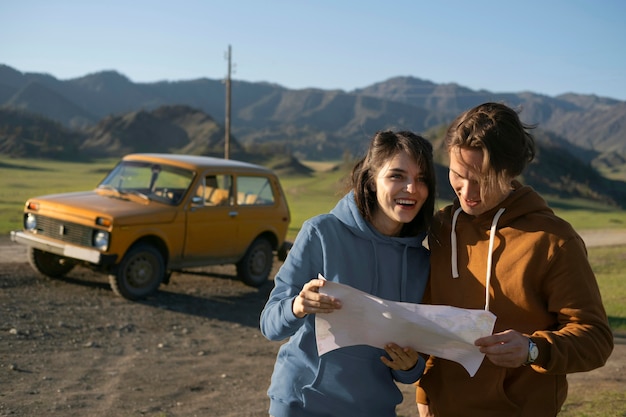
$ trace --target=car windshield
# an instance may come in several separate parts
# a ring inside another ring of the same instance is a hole
[[[121,161],[107,176],[99,185],[97,189],[107,189],[114,190],[116,197],[124,197],[130,195],[138,196],[141,198],[159,201],[171,205],[177,205],[186,193],[193,179],[194,173],[188,170],[161,164],[133,161]]]

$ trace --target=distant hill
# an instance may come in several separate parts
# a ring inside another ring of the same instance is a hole
[[[474,91],[455,84],[440,85],[410,77],[397,77],[356,91],[355,93],[376,97],[389,99],[446,114],[449,120],[463,111],[483,102],[492,101],[503,102],[521,111],[520,116],[524,122],[537,126],[542,130],[554,132],[579,148],[594,151],[581,153],[577,155],[589,162],[594,158],[606,153],[626,155],[626,102],[590,95],[568,94],[552,97],[528,92],[516,93],[495,93],[484,90]]]
[[[396,77],[352,91],[310,89],[292,90],[273,84],[232,81],[232,132],[241,145],[262,144],[287,144],[295,155],[309,159],[337,159],[346,152],[358,153],[363,150],[372,134],[379,129],[406,129],[422,132],[439,125],[449,123],[458,113],[484,101],[502,101],[522,110],[521,117],[528,123],[537,124],[540,129],[553,132],[579,147],[594,152],[584,152],[578,156],[591,163],[596,157],[610,162],[626,156],[626,102],[589,95],[568,94],[552,97],[529,92],[511,93],[495,93],[484,90],[475,91],[456,84],[438,84],[412,77]],[[225,88],[222,80],[200,79],[172,82],[134,83],[116,71],[104,71],[69,80],[59,80],[47,74],[23,73],[5,65],[0,65],[0,106],[24,109],[50,118],[70,127],[93,126],[105,117],[143,110],[149,111],[165,105],[185,105],[202,111],[216,120],[223,121],[225,116]],[[34,90],[48,90],[46,100],[38,99],[45,93]]]
[[[619,202],[626,200],[620,178],[626,159],[626,102],[589,95],[568,94],[552,97],[527,92],[515,93],[495,93],[483,90],[476,91],[454,84],[438,84],[412,77],[397,77],[351,92],[315,89],[292,90],[273,84],[232,81],[231,157],[265,164],[279,154],[288,164],[284,169],[304,173],[303,167],[297,167],[297,159],[338,160],[347,155],[361,155],[374,132],[383,129],[418,131],[434,141],[441,137],[444,128],[458,113],[484,101],[501,101],[522,110],[521,118],[528,123],[537,124],[536,134],[540,153],[526,175],[527,182],[539,189],[553,193]],[[221,123],[225,116],[225,87],[221,80],[200,79],[174,82],[135,83],[115,71],[104,71],[69,80],[59,80],[47,74],[24,73],[0,64],[0,152],[10,155],[67,158],[74,154],[80,157],[120,156],[128,152],[149,151],[223,155],[224,129]],[[604,178],[597,169],[615,174],[613,179]],[[439,180],[446,183],[446,172]]]
[[[165,152],[223,156],[224,142],[224,129],[211,118],[198,110],[185,106],[164,106],[152,111],[137,111],[104,119],[94,127],[84,131],[72,131],[53,121],[16,110],[0,110],[0,151],[11,156],[62,159],[83,159],[110,157],[120,157],[131,152]],[[552,133],[539,132],[536,136],[538,148],[537,158],[526,171],[524,181],[539,191],[564,197],[579,197],[626,207],[626,182],[607,179],[592,167],[575,156],[569,151],[576,148],[565,140]],[[287,146],[251,145],[244,148],[232,137],[231,142],[232,158],[266,165],[281,175],[309,175],[312,171],[290,153]],[[444,128],[430,130],[426,135],[434,143],[437,167],[439,197],[449,199],[454,196],[447,182],[447,171],[442,142]]]
[[[23,158],[77,159],[111,157],[119,157],[132,152],[165,152],[204,155],[223,156],[224,152],[225,133],[223,127],[206,114],[186,106],[165,106],[151,111],[136,111],[121,115],[107,117],[94,126],[86,129],[76,130],[68,128],[57,122],[25,111],[5,108],[0,110],[0,151],[5,155]],[[230,144],[232,154],[245,157],[245,151],[234,136]]]
[[[44,117],[14,109],[0,109],[0,154],[23,158],[47,158],[65,160],[79,159],[79,148],[84,138],[83,134],[69,129],[57,122]]]
[[[6,108],[21,109],[35,114],[42,115],[59,122],[67,127],[75,127],[88,126],[98,119],[97,118],[58,92],[36,81],[32,81],[12,95],[10,99],[5,102],[4,107]]]
[[[209,116],[200,111],[187,106],[163,106],[151,111],[139,110],[120,115],[106,117],[96,125],[84,130],[85,138],[80,148],[82,154],[92,157],[101,156],[119,157],[132,152],[159,152],[223,156],[224,152],[225,135],[224,128]],[[236,154],[245,152],[235,138],[231,137],[231,153]]]

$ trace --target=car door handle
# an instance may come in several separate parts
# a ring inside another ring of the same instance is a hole
[[[231,211],[228,213],[229,217],[236,217],[238,214],[238,212],[236,211]]]

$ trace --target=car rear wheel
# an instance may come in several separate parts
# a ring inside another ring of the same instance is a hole
[[[34,270],[43,275],[52,278],[58,278],[64,276],[72,270],[76,264],[74,261],[64,257],[37,249],[30,247],[28,249],[28,262]]]
[[[165,275],[165,268],[163,256],[157,249],[152,246],[145,244],[139,244],[128,251],[121,262],[112,274],[109,275],[109,280],[112,290],[118,295],[130,300],[136,300],[144,298],[157,290]]]
[[[255,287],[259,287],[267,281],[272,268],[273,259],[272,246],[270,242],[265,238],[259,237],[250,246],[241,261],[237,263],[237,276],[247,285]]]

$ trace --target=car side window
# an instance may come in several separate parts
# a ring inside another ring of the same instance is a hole
[[[275,200],[271,184],[269,178],[256,176],[237,176],[237,204],[242,206],[251,205],[274,205]]]
[[[232,193],[232,177],[229,175],[209,175],[204,178],[202,183],[198,188],[196,195],[202,197],[203,204],[206,206],[227,206],[233,204]]]

